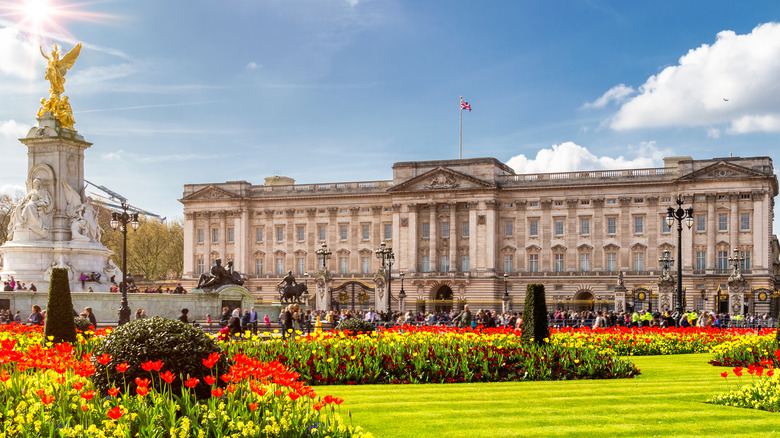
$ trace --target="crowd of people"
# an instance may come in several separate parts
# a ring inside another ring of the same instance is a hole
[[[677,324],[671,311],[658,312],[643,311],[625,312],[603,311],[574,311],[558,310],[549,314],[549,322],[552,327],[664,327],[671,327]],[[768,314],[753,314],[737,315],[708,311],[688,311],[683,313],[680,319],[680,327],[704,327],[727,328],[731,327],[746,328],[771,328],[776,327],[776,321]]]
[[[13,276],[9,276],[7,280],[3,282],[3,291],[37,291],[37,288],[34,283],[31,282],[29,287],[24,283],[20,281],[15,280]]]

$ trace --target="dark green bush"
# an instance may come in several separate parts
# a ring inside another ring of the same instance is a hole
[[[87,335],[83,333],[90,331],[91,322],[87,319],[79,317],[74,317],[74,321],[75,327],[76,330],[81,332],[85,337],[91,336],[92,335]]]
[[[200,399],[209,398],[211,388],[204,380],[205,375],[220,376],[229,371],[227,358],[213,339],[200,329],[176,320],[158,317],[154,317],[134,321],[119,327],[106,336],[97,347],[92,359],[96,370],[92,377],[95,386],[104,396],[111,387],[125,388],[135,395],[136,377],[149,379],[157,389],[160,389],[161,380],[157,371],[144,371],[141,364],[151,361],[161,361],[165,363],[160,372],[170,371],[177,377],[170,386],[173,394],[180,395],[184,381],[191,377],[198,378],[201,382],[193,389]],[[212,353],[218,353],[222,355],[213,368],[207,368],[202,362]],[[104,354],[108,354],[112,358],[105,366],[97,360]],[[116,365],[126,362],[130,367],[123,373],[116,370]],[[226,386],[225,382],[218,377],[217,381],[220,386]]]
[[[50,339],[55,344],[65,342],[73,343],[77,340],[73,315],[74,311],[72,301],[69,285],[68,272],[67,268],[53,268],[51,274],[49,285],[48,304],[47,302],[44,334],[47,341]]]
[[[549,329],[545,296],[544,284],[528,284],[523,311],[523,318],[521,328],[521,340],[528,342],[534,341],[539,344],[543,344],[545,339],[549,337]]]
[[[359,318],[351,318],[341,322],[338,326],[335,327],[335,330],[342,331],[351,331],[354,335],[362,333],[368,334],[367,333],[375,332],[375,328],[373,324],[369,322]]]

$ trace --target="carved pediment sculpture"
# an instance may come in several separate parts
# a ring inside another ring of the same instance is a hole
[[[457,181],[453,175],[443,173],[439,173],[425,183],[424,187],[428,189],[447,189],[457,187],[461,184]]]

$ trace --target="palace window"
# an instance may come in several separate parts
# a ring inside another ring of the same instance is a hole
[[[256,242],[258,242],[258,243],[263,241],[263,228],[256,228]]]
[[[198,258],[196,262],[196,274],[199,275],[203,274],[205,271],[204,263],[204,259],[202,258]]]
[[[554,231],[556,236],[563,236],[564,232],[564,220],[560,219],[556,219],[554,222]]]
[[[719,231],[723,232],[728,231],[728,214],[718,214],[718,231]]]
[[[745,251],[740,251],[740,255],[743,259],[745,259],[740,262],[740,269],[744,270],[748,270],[751,269],[751,253],[750,249]]]
[[[342,241],[346,241],[348,237],[348,226],[346,225],[339,225],[339,239]]]
[[[513,221],[505,221],[505,237],[512,237],[513,235]]]
[[[610,272],[614,272],[617,271],[617,253],[613,252],[610,252],[606,254],[606,270]]]
[[[554,254],[554,271],[557,272],[563,272],[564,270],[564,254],[560,253],[556,253],[558,254]]]
[[[346,257],[339,257],[339,273],[344,274],[348,273],[348,258]]]
[[[370,273],[370,257],[361,257],[361,273],[366,274]]]
[[[441,263],[440,270],[442,272],[449,272],[450,268],[450,260],[449,255],[442,255],[440,259],[441,259]]]
[[[635,252],[633,255],[633,270],[636,271],[643,271],[644,269],[644,256],[645,256],[644,252]]]
[[[423,238],[430,238],[430,223],[426,222],[422,222],[421,237]]]
[[[211,229],[212,233],[212,243],[218,243],[219,241],[219,229],[217,228],[213,228]]]
[[[279,226],[277,227],[276,228],[276,241],[279,242],[284,242],[284,228],[283,226]]]
[[[505,254],[504,257],[504,272],[513,272],[514,270],[514,258],[512,254]]]
[[[580,221],[580,233],[582,236],[586,236],[590,234],[590,219],[588,218],[581,218]]]
[[[234,243],[234,228],[232,227],[228,228],[227,229],[227,242],[230,243]]]
[[[323,243],[326,239],[326,234],[327,230],[326,225],[319,225],[318,228],[318,241],[323,241]]]
[[[533,237],[537,237],[538,235],[538,220],[530,220],[529,223],[529,236]]]
[[[284,259],[282,258],[277,258],[275,259],[276,269],[276,275],[283,275],[284,273]]]
[[[695,269],[698,270],[702,270],[706,269],[706,251],[696,251],[695,262]]]
[[[752,228],[751,227],[750,213],[741,213],[740,216],[740,230],[743,231],[748,231]]]
[[[297,257],[299,258],[296,258],[296,273],[299,275],[303,275],[305,271],[305,258],[301,257]]]
[[[443,221],[445,222],[441,222],[441,237],[444,238],[448,238],[449,236],[450,226],[449,228],[450,223],[447,221]]]
[[[429,256],[422,256],[420,260],[421,266],[421,271],[424,272],[430,272],[430,260]]]
[[[696,216],[695,214],[696,222],[696,231],[699,232],[706,232],[706,215],[704,214],[697,214]]]
[[[202,228],[198,228],[200,229],[197,229],[197,243],[204,243],[204,231]]]
[[[461,234],[462,237],[465,238],[469,238],[469,221],[462,221]]]
[[[263,259],[256,259],[255,268],[255,275],[259,276],[263,274]]]
[[[305,227],[301,225],[297,225],[299,226],[296,226],[296,241],[301,242],[305,241]]]
[[[370,225],[368,224],[362,224],[361,227],[361,239],[365,241],[370,239]]]
[[[727,250],[720,250],[718,251],[717,252],[717,269],[721,270],[725,270],[729,269],[728,264],[729,251]]]
[[[538,272],[539,270],[539,255],[537,254],[529,254],[529,272]]]
[[[384,240],[391,240],[392,238],[392,225],[391,223],[387,223],[383,225],[384,230],[383,237]]]
[[[591,270],[590,259],[590,254],[588,253],[581,253],[580,256],[580,271],[586,272]]]
[[[641,234],[644,232],[643,229],[643,221],[644,217],[642,216],[635,216],[634,219],[634,233],[637,234]]]
[[[608,217],[607,220],[607,234],[613,235],[616,234],[616,224],[617,218],[615,217]]]
[[[665,216],[661,218],[662,229],[662,233],[671,233],[671,226],[667,224],[666,220],[665,219],[666,216]]]
[[[461,272],[467,272],[470,270],[469,261],[469,256],[467,255],[462,255],[461,258]]]

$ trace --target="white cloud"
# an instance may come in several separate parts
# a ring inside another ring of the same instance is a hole
[[[0,72],[4,73],[13,77],[30,80],[39,76],[44,64],[44,59],[40,54],[38,46],[31,41],[25,38],[23,34],[17,29],[13,27],[0,28]]]
[[[732,121],[728,131],[729,133],[738,134],[754,132],[780,132],[780,115],[774,114],[769,114],[765,115],[746,115]]]
[[[5,194],[9,195],[14,198],[19,198],[23,197],[26,191],[24,187],[20,185],[12,184],[5,184],[0,186],[0,194]]]
[[[566,142],[559,145],[553,145],[548,149],[541,149],[534,158],[529,158],[522,154],[515,156],[508,160],[506,164],[520,174],[534,173],[565,172],[584,170],[601,170],[639,168],[649,168],[661,166],[663,157],[671,152],[659,150],[653,142],[645,142],[634,148],[628,148],[634,150],[636,156],[630,160],[621,156],[615,158],[604,156],[598,157],[584,147],[571,142]]]
[[[583,108],[602,108],[611,102],[619,103],[624,101],[628,96],[635,93],[635,90],[631,87],[624,84],[620,84],[611,88],[600,97],[593,102],[583,104]]]
[[[707,137],[711,138],[716,139],[720,138],[720,130],[716,128],[711,128],[707,130]]]
[[[16,139],[23,137],[29,132],[31,126],[20,123],[13,120],[6,121],[0,122],[0,135],[6,136],[11,138]]]
[[[650,77],[639,89],[639,94],[625,103],[607,123],[612,129],[619,130],[653,127],[686,127],[731,124],[730,133],[741,133],[758,131],[777,131],[780,111],[780,45],[780,23],[768,23],[755,27],[750,34],[738,35],[732,31],[721,31],[712,45],[705,44],[690,51],[679,59],[679,64],[666,68],[658,74]]]
[[[257,62],[251,61],[253,62],[249,62],[246,67],[249,70],[255,70],[262,67],[261,65],[256,63]]]

